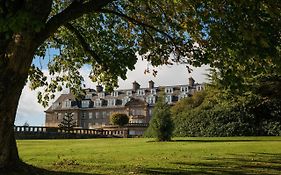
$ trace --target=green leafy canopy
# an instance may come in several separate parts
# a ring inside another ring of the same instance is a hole
[[[69,1],[49,0],[45,2],[41,1],[23,1],[16,0],[0,6],[0,50],[4,50],[11,39],[18,32],[34,33],[38,38],[34,39],[34,44],[37,48],[36,55],[44,58],[50,48],[60,51],[58,55],[51,59],[48,64],[49,74],[52,79],[47,79],[37,65],[31,66],[29,79],[33,90],[44,85],[44,93],[39,94],[39,102],[46,106],[49,99],[54,98],[53,93],[63,87],[70,88],[74,94],[79,94],[82,90],[83,78],[78,71],[86,64],[91,68],[90,78],[95,82],[104,84],[109,91],[118,86],[118,76],[125,80],[127,70],[132,70],[137,60],[137,54],[150,62],[155,66],[177,62],[199,66],[203,64],[208,64],[219,70],[226,85],[230,85],[239,88],[242,83],[256,77],[272,75],[280,75],[280,42],[281,8],[279,4],[272,0],[254,1],[224,1],[196,0],[192,1],[184,0],[168,0],[164,1],[146,0],[77,0]],[[1,65],[5,62],[1,60]],[[248,77],[246,81],[244,77]]]
[[[147,59],[154,67],[163,64],[172,64],[173,61],[179,62],[180,61],[192,64],[202,56],[199,53],[198,48],[194,48],[195,40],[190,37],[198,34],[195,26],[199,25],[199,21],[193,18],[195,11],[192,5],[188,5],[185,1],[176,1],[172,0],[164,1],[145,1],[139,0],[135,1],[125,0],[120,1],[112,1],[106,6],[95,11],[85,14],[78,18],[65,23],[50,37],[43,43],[36,54],[43,57],[48,49],[53,48],[59,50],[59,54],[48,62],[49,73],[52,78],[49,82],[36,66],[31,67],[30,74],[31,87],[35,89],[41,86],[45,86],[45,93],[39,93],[39,101],[45,105],[55,91],[60,90],[64,87],[70,88],[74,94],[81,93],[83,78],[78,71],[85,65],[89,65],[91,68],[90,78],[95,82],[104,84],[109,91],[118,86],[118,76],[125,80],[127,70],[132,70],[137,60],[137,54],[141,55],[143,59]],[[68,8],[72,4],[68,1],[54,1],[52,10],[49,18]]]

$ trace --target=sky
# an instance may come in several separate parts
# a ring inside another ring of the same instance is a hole
[[[132,88],[132,82],[137,81],[143,88],[148,87],[148,82],[151,80],[155,82],[155,86],[160,86],[177,85],[188,84],[188,78],[193,77],[196,83],[200,83],[207,82],[207,72],[208,66],[203,66],[199,68],[193,68],[193,72],[189,74],[184,64],[183,65],[161,66],[155,69],[159,72],[155,78],[152,74],[144,74],[144,70],[150,65],[147,62],[140,59],[135,66],[135,70],[127,72],[127,80],[119,80],[119,89],[128,89]],[[22,125],[26,122],[31,126],[44,126],[45,120],[45,115],[44,111],[48,108],[44,108],[37,102],[37,98],[36,96],[37,92],[30,90],[27,84],[24,88],[20,99],[16,118],[15,125]],[[90,79],[86,78],[85,83],[87,88],[95,88],[96,84],[90,81]],[[85,67],[86,68],[81,69],[81,74],[85,77],[88,77],[89,70]],[[58,95],[67,91],[65,90],[62,92],[58,93]],[[52,104],[52,101],[49,103]]]

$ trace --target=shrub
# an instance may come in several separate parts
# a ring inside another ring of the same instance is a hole
[[[248,136],[253,135],[257,136],[262,135],[281,135],[281,104],[280,100],[270,99],[265,99],[258,96],[250,94],[250,95],[245,94],[240,96],[234,96],[223,93],[215,92],[208,92],[208,93],[202,103],[198,106],[193,105],[194,102],[191,99],[182,101],[173,107],[173,119],[176,127],[174,135],[179,136]]]
[[[129,120],[129,118],[126,114],[120,113],[113,113],[110,118],[111,123],[115,125],[123,126],[127,124],[128,124]]]
[[[173,122],[171,118],[170,106],[167,104],[166,104],[163,96],[160,96],[158,100],[153,109],[152,114],[152,118],[149,124],[149,129],[148,127],[146,134],[145,132],[145,136],[148,136],[155,137],[157,141],[170,141],[171,139],[174,127]]]

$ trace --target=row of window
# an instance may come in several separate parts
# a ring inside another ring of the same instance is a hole
[[[139,96],[144,96],[146,93],[146,89],[140,89],[138,90],[137,90],[136,94]],[[174,87],[169,87],[165,88],[165,94],[170,94],[174,92]],[[180,86],[180,91],[183,92],[188,92],[189,90],[188,86],[182,86],[181,88]],[[119,93],[121,92],[115,91],[111,93],[111,96],[116,97],[117,97],[121,94]],[[103,98],[105,97],[105,93],[103,92],[97,94],[99,98]],[[157,93],[157,89],[151,89],[150,92],[151,94],[156,95]],[[85,99],[91,99],[93,96],[93,94],[86,94]],[[133,94],[133,92],[131,91],[126,91],[126,95],[128,96],[132,96]],[[204,87],[199,87],[199,90],[202,90],[203,88]]]
[[[84,119],[103,119],[108,118],[106,117],[110,115],[111,114],[105,111],[101,111],[103,112],[82,112],[81,114],[81,118]]]
[[[156,96],[149,96],[144,100],[149,104],[155,104],[156,102]],[[82,100],[81,105],[82,108],[89,108],[90,104],[90,100]],[[101,107],[103,105],[103,101],[102,99],[98,99],[94,101],[94,107]],[[116,106],[117,99],[108,99],[107,102],[107,106]],[[71,106],[71,101],[69,100],[67,100],[62,103],[62,108],[70,108]],[[122,99],[122,105],[124,105],[132,99],[129,97],[124,97],[126,98]],[[172,95],[167,95],[166,98],[166,102],[171,103],[172,101]],[[188,94],[184,93],[178,96],[179,101],[180,99],[188,97]],[[52,107],[54,109],[58,107],[58,104],[56,103],[54,103]]]

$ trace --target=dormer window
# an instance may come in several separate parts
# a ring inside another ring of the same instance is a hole
[[[196,87],[197,91],[199,91],[203,90],[203,87],[202,86],[198,86]]]
[[[116,99],[108,99],[108,106],[115,106],[116,104]]]
[[[99,99],[100,98],[104,98],[105,97],[105,93],[103,92],[99,93],[98,94]]]
[[[139,89],[138,91],[137,89],[137,94],[140,96],[144,96],[145,94],[145,90],[143,89]]]
[[[157,94],[157,90],[155,89],[151,89],[151,94],[156,95]]]
[[[126,95],[128,96],[132,96],[132,91],[126,91]]]
[[[115,91],[110,94],[114,97],[118,97],[119,93],[118,91]]]
[[[188,86],[182,86],[180,89],[181,92],[188,92],[189,88],[188,90]]]
[[[90,102],[89,100],[83,100],[81,105],[83,109],[84,108],[89,108]]]
[[[170,94],[173,93],[173,88],[171,87],[169,88],[165,88],[165,92],[166,94]]]
[[[65,100],[62,104],[62,108],[70,108],[71,106],[71,101],[72,100],[69,99]]]

